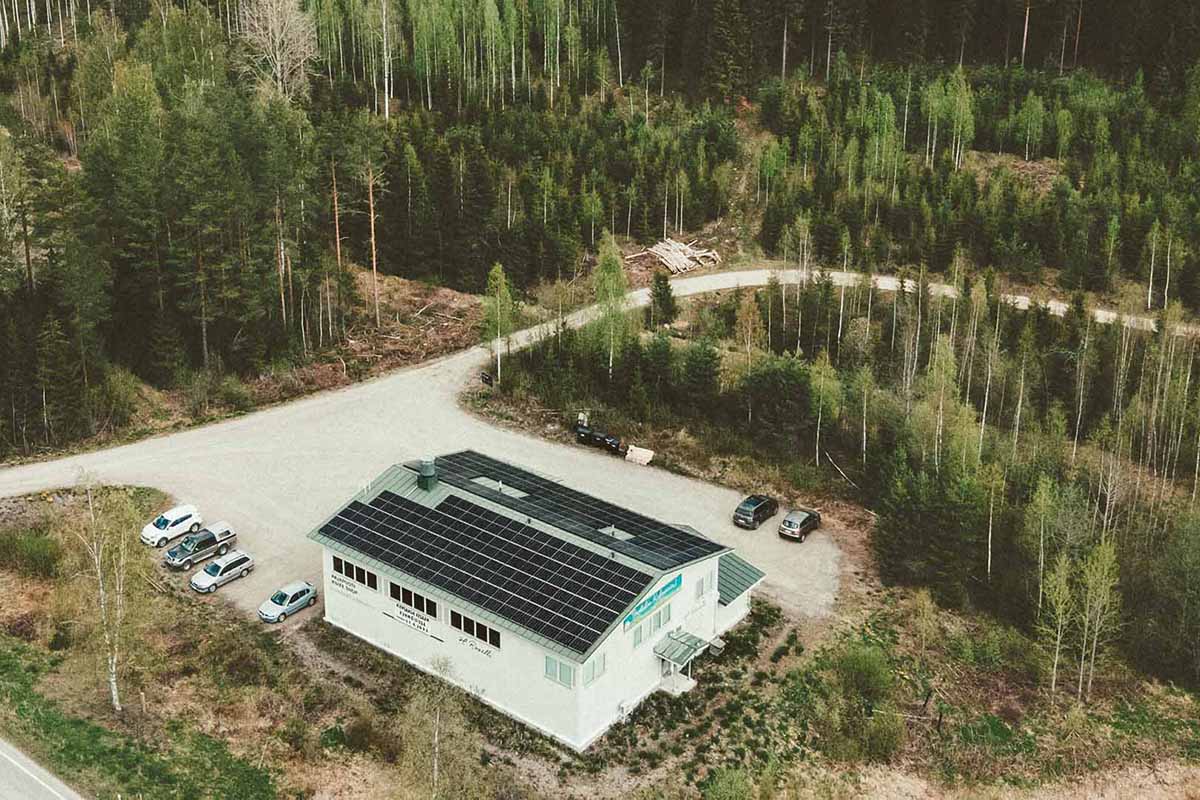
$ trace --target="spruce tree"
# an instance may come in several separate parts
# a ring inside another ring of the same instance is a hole
[[[37,337],[36,354],[36,379],[40,405],[40,428],[43,440],[48,444],[56,444],[69,439],[77,430],[76,426],[82,406],[82,398],[76,378],[77,373],[70,346],[59,320],[51,314],[46,314]]]
[[[706,53],[706,82],[711,94],[730,102],[742,90],[744,81],[743,71],[745,60],[746,26],[742,15],[740,0],[714,0]]]
[[[678,314],[677,302],[667,274],[661,270],[657,270],[652,278],[651,297],[651,308],[650,321],[652,327],[671,324],[676,318]]]

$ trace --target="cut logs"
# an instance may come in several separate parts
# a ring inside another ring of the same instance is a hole
[[[686,244],[667,238],[647,249],[626,257],[626,261],[633,261],[648,255],[653,256],[674,274],[684,273],[696,268],[717,264],[721,260],[719,254],[714,250],[695,247],[697,239]]]

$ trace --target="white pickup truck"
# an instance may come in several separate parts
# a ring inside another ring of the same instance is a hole
[[[228,522],[216,522],[198,531],[187,535],[176,545],[166,552],[163,562],[168,566],[175,569],[187,570],[197,563],[215,555],[225,555],[236,540],[236,534]]]

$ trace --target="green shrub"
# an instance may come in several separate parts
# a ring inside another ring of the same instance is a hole
[[[212,392],[212,377],[208,372],[198,371],[189,373],[181,371],[175,379],[175,384],[182,388],[187,413],[195,419],[200,419],[208,415]]]
[[[834,670],[847,698],[871,706],[879,705],[889,696],[894,682],[894,676],[883,651],[874,646],[858,643],[849,645],[835,660]]]
[[[107,370],[103,382],[96,391],[94,406],[98,422],[110,425],[114,428],[126,427],[132,420],[137,411],[141,396],[141,384],[138,378],[122,367],[112,367]]]
[[[347,743],[347,738],[345,730],[341,723],[324,729],[321,733],[318,741],[320,746],[325,749],[345,747]]]
[[[59,541],[42,528],[33,529],[0,531],[0,566],[26,576],[49,579],[58,575],[63,553],[63,549]]]
[[[301,753],[306,751],[309,741],[309,727],[306,721],[300,717],[291,717],[279,730],[279,737],[295,751]]]
[[[902,716],[889,709],[878,709],[867,721],[861,737],[863,755],[867,760],[881,763],[889,761],[892,757],[903,745],[906,733],[906,728]]]
[[[713,772],[711,776],[704,782],[703,791],[704,800],[749,800],[752,796],[752,783],[745,770],[738,768],[720,768]]]
[[[242,412],[252,409],[255,405],[253,395],[245,384],[236,375],[225,375],[220,381],[216,388],[217,398],[221,404],[235,411]]]

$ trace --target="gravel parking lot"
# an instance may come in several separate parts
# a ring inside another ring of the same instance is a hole
[[[198,506],[207,520],[227,519],[239,533],[239,546],[253,554],[258,566],[251,575],[218,591],[251,613],[274,588],[296,578],[319,581],[319,548],[304,536],[374,476],[393,463],[469,447],[518,464],[577,488],[663,520],[688,524],[719,542],[732,546],[767,573],[764,591],[791,613],[821,617],[831,610],[838,584],[840,551],[825,532],[816,532],[803,545],[781,540],[775,534],[776,517],[753,533],[733,527],[729,517],[740,496],[731,489],[684,478],[653,467],[641,467],[584,447],[555,443],[489,425],[458,407],[457,395],[487,362],[487,351],[476,348],[360,384],[310,397],[228,421],[94,453],[0,470],[0,498],[74,483],[83,470],[101,483],[153,486]],[[724,273],[675,282],[680,295],[766,282],[767,271]],[[535,331],[522,334],[513,346],[539,334]],[[634,302],[644,302],[645,290],[633,294]]]

